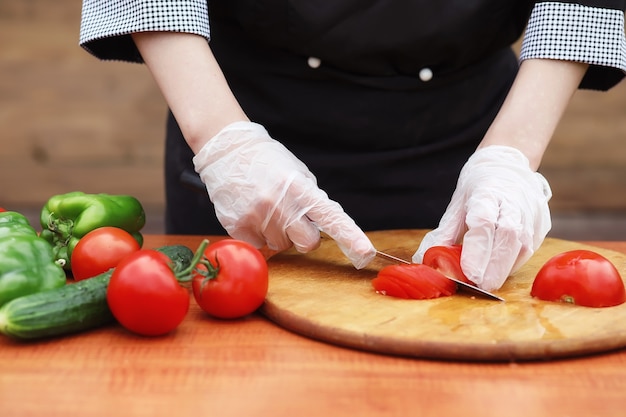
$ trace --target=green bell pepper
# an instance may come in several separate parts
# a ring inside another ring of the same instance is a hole
[[[30,236],[37,236],[37,232],[31,225],[28,219],[20,213],[12,211],[7,211],[3,212],[0,212],[0,238],[12,235],[23,234]]]
[[[15,212],[1,212],[0,217],[0,306],[15,298],[42,291],[58,288],[66,284],[66,274],[62,267],[56,263],[51,246],[48,242],[38,236],[35,230],[24,216]]]
[[[62,262],[64,270],[71,270],[71,255],[74,248],[81,238],[89,232],[100,227],[117,227],[127,231],[138,241],[139,245],[143,246],[143,237],[140,232],[145,223],[145,212],[140,202],[134,197],[126,195],[94,194],[88,194],[78,191],[52,196],[41,210],[40,221],[42,228],[40,236],[51,244],[56,258]]]

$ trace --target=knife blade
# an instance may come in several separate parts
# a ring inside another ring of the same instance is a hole
[[[489,299],[501,301],[505,301],[504,299],[490,292],[485,290],[454,278],[446,275],[443,275],[447,278],[453,281],[458,285],[460,289],[473,294],[488,298]],[[407,264],[411,264],[413,263],[404,259],[376,250],[376,256],[380,258],[391,262]]]

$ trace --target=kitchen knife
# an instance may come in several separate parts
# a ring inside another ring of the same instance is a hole
[[[451,277],[444,275],[447,278],[453,281],[458,285],[460,289],[471,293],[477,295],[485,297],[493,300],[504,301],[504,299],[494,294],[482,289],[467,283]],[[377,250],[376,252],[376,256],[391,262],[407,264],[411,264],[411,262]]]

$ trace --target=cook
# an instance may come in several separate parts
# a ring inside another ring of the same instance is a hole
[[[100,59],[145,62],[169,105],[166,141],[166,233],[228,235],[280,251],[292,246],[304,253],[319,245],[320,230],[333,237],[357,269],[373,260],[375,249],[363,231],[400,228],[431,229],[412,258],[418,263],[427,247],[463,241],[462,267],[468,278],[486,290],[498,289],[509,274],[523,264],[541,244],[551,226],[549,209],[550,187],[537,168],[572,94],[579,88],[607,90],[623,79],[626,68],[626,41],[624,35],[624,2],[609,0],[589,2],[466,0],[459,1],[339,0],[328,2],[258,0],[136,0],[83,0],[80,45]],[[519,58],[510,47],[524,34]]]

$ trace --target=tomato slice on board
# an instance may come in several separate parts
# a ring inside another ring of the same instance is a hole
[[[469,280],[463,272],[461,266],[461,259],[462,245],[456,244],[457,245],[435,246],[428,249],[424,254],[422,263],[431,267],[445,275],[475,286],[476,284]]]
[[[429,266],[422,264],[402,264],[386,266],[378,272],[377,277],[372,280],[372,284],[375,290],[382,294],[399,298],[412,299],[430,299],[445,296],[449,296],[455,293],[457,287],[456,283],[448,279],[439,272]]]
[[[546,301],[565,302],[588,307],[607,307],[621,304],[626,301],[626,292],[623,281],[616,267],[605,257],[595,252],[588,250],[572,250],[557,255],[549,259],[538,272],[533,283],[531,291],[532,296]]]

